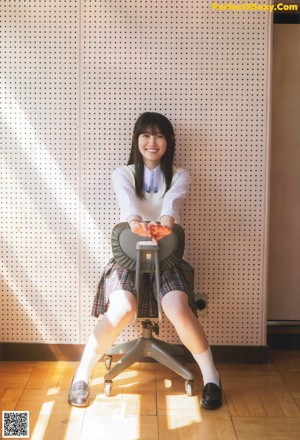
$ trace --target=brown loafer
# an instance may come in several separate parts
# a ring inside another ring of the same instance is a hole
[[[89,405],[89,397],[90,393],[89,386],[86,382],[82,380],[74,382],[74,378],[73,378],[68,397],[68,403],[73,406],[78,407],[85,407]]]
[[[220,408],[222,405],[222,392],[221,383],[219,387],[216,384],[212,383],[207,383],[209,384],[206,384],[202,392],[202,397],[200,403],[201,407],[212,410]]]

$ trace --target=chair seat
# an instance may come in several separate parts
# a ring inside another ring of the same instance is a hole
[[[151,243],[151,238],[143,237],[132,232],[128,224],[124,222],[115,226],[112,232],[111,239],[112,251],[114,258],[119,265],[129,270],[135,271],[137,260],[137,242],[147,242]],[[158,254],[160,271],[166,271],[177,265],[183,259],[185,241],[183,228],[179,225],[175,224],[171,234],[166,236],[158,242],[159,250],[159,256]],[[155,270],[154,258],[149,259],[146,252],[141,255],[141,272],[154,272]]]

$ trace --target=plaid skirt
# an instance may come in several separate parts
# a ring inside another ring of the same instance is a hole
[[[109,299],[110,293],[119,290],[125,290],[130,292],[136,296],[135,283],[135,272],[123,268],[117,264],[113,257],[102,271],[96,294],[94,299],[91,316],[97,317],[104,314],[109,306]],[[194,268],[185,261],[183,259],[180,264],[168,271],[161,272],[160,283],[160,292],[159,301],[169,292],[176,290],[185,292],[188,296],[189,304],[194,314],[197,316],[197,310],[194,298]],[[156,295],[155,273],[143,273],[141,277],[139,294],[138,317],[155,317],[158,315]]]

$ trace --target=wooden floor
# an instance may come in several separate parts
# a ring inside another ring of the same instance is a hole
[[[195,396],[189,397],[184,392],[184,381],[161,365],[154,363],[145,363],[135,364],[123,374],[115,378],[111,397],[104,397],[103,392],[103,376],[105,372],[103,363],[99,363],[95,369],[91,389],[92,401],[90,406],[85,409],[71,408],[67,402],[68,389],[77,363],[59,362],[0,362],[0,388],[1,410],[11,411],[24,410],[30,411],[30,440],[72,440],[113,439],[172,440],[176,439],[227,440],[300,440],[300,351],[288,351],[271,351],[271,364],[219,364],[218,368],[222,379],[224,404],[221,409],[214,411],[203,410],[199,407],[198,397],[202,388],[201,379],[195,364],[188,365],[195,374]]]

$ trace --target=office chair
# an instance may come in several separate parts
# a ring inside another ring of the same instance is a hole
[[[119,265],[135,272],[135,284],[137,304],[139,304],[140,278],[142,273],[155,273],[158,316],[158,322],[162,323],[162,312],[159,298],[160,286],[160,272],[172,268],[182,259],[184,251],[184,232],[181,226],[175,224],[172,233],[157,242],[133,233],[127,223],[120,223],[113,228],[111,239],[113,256]],[[111,394],[112,379],[134,363],[146,357],[150,357],[167,367],[185,379],[185,390],[188,396],[192,395],[194,382],[192,373],[175,358],[185,355],[185,350],[181,347],[165,342],[154,337],[152,333],[159,334],[159,325],[148,318],[142,321],[142,334],[140,338],[114,346],[105,353],[104,362],[108,372],[104,377],[104,393],[108,398]],[[112,355],[126,353],[111,369]],[[138,318],[138,309],[134,318],[135,323]]]

